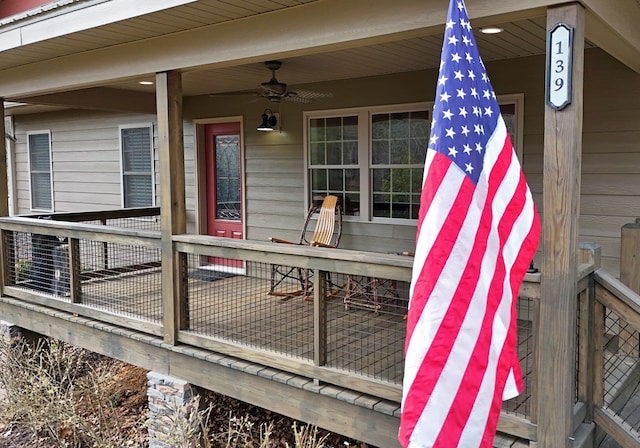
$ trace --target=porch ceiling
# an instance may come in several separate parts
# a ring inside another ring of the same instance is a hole
[[[132,17],[120,21],[113,11],[114,4],[123,0],[112,0],[100,3],[92,0],[67,3],[50,10],[7,23],[0,28],[0,72],[54,60],[80,54],[89,54],[108,48],[116,48],[173,35],[178,36],[191,30],[234,21],[241,27],[245,19],[260,15],[270,15],[274,18],[264,32],[266,38],[281,33],[288,22],[277,19],[285,9],[302,8],[314,3],[324,3],[318,0],[241,0],[228,1],[212,0],[155,0],[166,4],[163,10],[159,4],[148,11],[131,11]],[[441,25],[435,34],[433,27],[398,40],[385,38],[383,42],[287,58],[277,57],[285,63],[276,76],[291,86],[317,82],[411,71],[439,66],[442,37]],[[522,19],[496,23],[486,18],[479,19],[476,28],[486,25],[498,26],[504,29],[503,33],[493,35],[475,34],[485,61],[542,54],[545,50],[545,25],[544,8],[538,7],[509,17],[527,17]],[[193,67],[184,71],[183,86],[185,96],[236,91],[256,88],[271,75],[261,61],[246,64],[202,69]],[[152,80],[153,72],[100,84],[121,89],[153,92],[153,87],[139,85],[137,81]],[[440,1],[437,7],[444,10],[440,21],[443,21],[446,4]],[[11,39],[19,31],[20,39]],[[431,5],[423,4],[424,9],[432,9]],[[84,9],[79,7],[85,4],[91,6]],[[80,21],[84,23],[81,28],[76,24]]]
[[[215,36],[216,25],[238,30],[261,15],[263,42],[246,40],[259,48],[235,60],[219,58],[208,65],[185,58],[183,81],[184,96],[188,96],[255,89],[271,75],[262,63],[266,59],[278,59],[285,62],[277,74],[278,79],[292,87],[318,82],[404,72],[438,67],[446,2],[431,0],[420,3],[410,0],[398,2],[410,8],[429,11],[422,29],[400,13],[405,28],[377,30],[379,36],[364,33],[367,37],[358,39],[357,33],[345,37],[353,40],[318,44],[314,35],[307,36],[312,51],[289,49],[279,54],[280,47],[267,47],[296,24],[281,18],[323,21],[322,17],[310,20],[305,14],[306,10],[326,12],[331,4],[353,7],[363,2],[336,3],[331,0],[154,0],[153,6],[140,6],[126,14],[114,8],[118,3],[124,8],[126,0],[88,0],[72,2],[46,12],[0,25],[0,84],[6,87],[0,94],[11,100],[26,100],[30,97],[73,89],[99,86],[151,93],[155,87],[139,85],[139,81],[152,79],[154,70],[142,71],[143,64],[135,65],[127,53],[146,49],[157,55],[157,46],[167,42],[168,36],[183,44],[191,42],[187,36],[201,30],[200,36],[212,36],[211,45],[222,45]],[[505,32],[489,35],[476,32],[476,37],[484,62],[542,54],[545,50],[546,6],[561,2],[548,0],[528,0],[524,11],[519,0],[506,0],[499,2],[467,0],[475,30],[489,25],[503,28]],[[63,87],[72,72],[71,66],[80,65],[81,56],[92,62],[82,70],[96,70],[85,80],[80,78],[77,85]],[[109,73],[96,62],[103,54],[114,60]],[[176,47],[167,50],[166,67],[176,63]],[[348,8],[341,27],[359,16]],[[115,75],[113,65],[122,60],[122,76]],[[161,72],[166,66],[145,62],[149,67]],[[338,26],[339,20],[326,16],[332,21],[326,33]],[[364,20],[353,26],[362,28],[368,26]],[[106,73],[100,82],[95,73]],[[372,5],[384,5],[384,1],[373,1]],[[37,79],[34,72],[47,72]],[[46,77],[52,80],[50,89]],[[39,80],[42,84],[32,88]]]

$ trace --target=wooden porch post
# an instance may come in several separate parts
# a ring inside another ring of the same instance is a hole
[[[2,120],[0,120],[0,133],[1,137],[0,142],[0,216],[9,216],[8,189],[8,177],[7,154],[4,115],[5,111],[4,108],[4,98],[0,98],[0,111]]]
[[[156,73],[156,91],[160,169],[161,233],[162,243],[161,253],[162,267],[162,289],[163,311],[164,341],[170,344],[176,344],[178,331],[186,326],[187,315],[184,288],[182,281],[184,256],[175,252],[173,248],[172,235],[186,233],[185,186],[182,108],[182,88],[181,73],[174,71]]]
[[[547,40],[551,39],[549,33],[557,24],[562,23],[573,29],[573,41],[572,63],[570,68],[562,61],[555,61],[546,69],[550,73],[564,70],[565,81],[547,82],[546,89],[554,89],[561,85],[567,86],[566,79],[570,80],[570,103],[559,110],[546,104],[545,117],[543,191],[543,245],[540,312],[540,342],[538,350],[538,448],[559,448],[571,446],[573,411],[576,398],[575,358],[576,346],[577,282],[578,232],[579,216],[583,115],[584,17],[583,7],[576,2],[547,10]],[[548,43],[548,61],[555,52],[568,49],[565,42],[563,48]]]
[[[0,127],[0,210],[0,216],[9,216],[8,192],[7,155],[4,115],[4,98],[0,98],[0,110],[1,114]],[[0,294],[3,293],[5,282],[8,277],[8,261],[9,259],[5,242],[5,236],[0,233],[0,257],[1,261],[0,266]]]

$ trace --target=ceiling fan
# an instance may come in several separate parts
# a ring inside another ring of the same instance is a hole
[[[315,100],[333,97],[331,93],[327,93],[304,90],[289,90],[287,84],[279,81],[276,77],[276,72],[282,65],[281,61],[270,60],[265,62],[266,67],[271,71],[271,80],[261,83],[261,88],[257,90],[238,92],[235,93],[242,94],[252,93],[260,97],[265,98],[272,102],[276,102],[287,101],[297,103],[310,103]]]

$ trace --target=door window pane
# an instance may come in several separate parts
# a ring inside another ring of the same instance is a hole
[[[217,135],[215,139],[216,187],[216,217],[220,219],[240,221],[241,217],[240,148],[240,140],[239,135]]]

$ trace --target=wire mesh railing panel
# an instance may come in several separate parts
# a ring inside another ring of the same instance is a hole
[[[104,243],[92,241],[80,240],[81,290],[81,304],[116,314],[157,323],[162,323],[162,307],[160,265],[160,249],[115,243],[108,244],[110,254],[117,258],[117,263],[107,263],[106,268],[104,262]]]
[[[327,302],[328,339],[327,362],[329,366],[394,384],[401,384],[403,375],[404,363],[403,355],[406,332],[406,317],[409,293],[409,283],[389,279],[352,275],[336,274],[331,275],[332,283],[328,291],[337,286],[341,291]]]
[[[5,243],[10,260],[10,265],[8,283],[26,289],[52,295],[57,298],[68,299],[69,295],[68,274],[68,245],[65,238],[49,235],[32,234],[28,232],[22,232],[14,231],[5,233]]]
[[[535,358],[536,355],[534,351],[535,343],[534,335],[535,335],[534,327],[535,323],[534,314],[534,303],[533,299],[520,297],[516,304],[518,321],[517,344],[518,354],[522,373],[524,388],[523,392],[518,396],[503,403],[502,409],[505,413],[527,418],[532,416],[532,407],[533,385]]]
[[[108,226],[131,229],[141,230],[158,231],[158,233],[161,229],[159,216],[150,216],[146,217],[126,218],[120,218],[108,219],[103,222]]]
[[[605,332],[603,384],[604,400],[604,407],[615,414],[640,437],[640,345],[639,334],[620,316],[608,309],[605,314]]]
[[[294,267],[275,266],[267,263],[251,262],[242,263],[240,268],[232,269],[212,263],[213,257],[188,254],[186,263],[187,269],[184,275],[188,300],[189,328],[191,332],[293,357],[305,359],[313,359],[313,339],[314,331],[312,303],[304,300],[300,294],[292,295],[274,295],[271,287],[273,268],[292,270],[297,275],[298,269]],[[277,290],[283,293],[285,286],[290,286],[299,293],[300,286],[294,278],[278,284]]]

